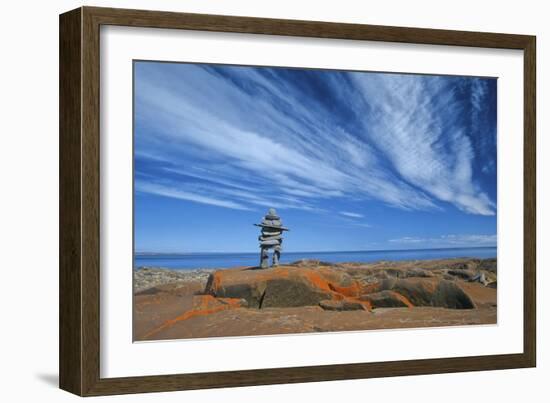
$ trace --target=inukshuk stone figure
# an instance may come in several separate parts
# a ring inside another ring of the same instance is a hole
[[[258,238],[260,242],[261,253],[260,268],[269,268],[269,255],[268,253],[269,249],[273,249],[272,266],[277,266],[279,262],[280,256],[282,249],[282,235],[283,231],[288,231],[289,229],[282,226],[282,221],[273,208],[271,208],[265,216],[260,224],[253,224],[260,227],[261,227],[261,234]]]

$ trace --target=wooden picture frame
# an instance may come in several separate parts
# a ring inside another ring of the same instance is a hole
[[[86,7],[82,7],[60,15],[60,307],[60,388],[78,395],[85,396],[304,382],[518,368],[536,366],[536,289],[535,285],[536,251],[536,149],[535,145],[536,75],[536,42],[534,36],[366,25],[240,17]],[[524,298],[523,353],[496,355],[282,368],[115,378],[100,378],[100,287],[99,268],[100,228],[99,115],[100,29],[101,25],[110,25],[327,38],[523,50],[524,70],[524,269]]]

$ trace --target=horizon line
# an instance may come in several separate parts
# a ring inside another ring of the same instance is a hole
[[[497,248],[497,245],[488,245],[484,246],[470,246],[448,247],[426,248],[389,249],[380,249],[358,250],[323,251],[287,251],[284,253],[299,253],[303,254],[310,253],[350,253],[373,252],[386,252],[409,251],[443,250],[456,249],[480,249]],[[216,254],[250,254],[259,252],[257,251],[240,251],[236,252],[220,251],[215,252],[211,251],[183,252],[156,252],[140,251],[138,252],[134,251],[134,256],[139,255],[193,255]]]

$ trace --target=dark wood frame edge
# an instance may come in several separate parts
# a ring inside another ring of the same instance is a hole
[[[60,15],[60,244],[59,257],[60,341],[59,346],[60,388],[81,396],[86,396],[290,383],[472,371],[534,367],[536,363],[536,95],[536,40],[534,36],[334,23],[309,21],[286,20],[88,7],[82,7]],[[524,51],[524,353],[515,354],[334,365],[118,378],[100,378],[99,337],[99,177],[99,30],[101,25],[115,25],[330,38],[493,48],[520,49]]]

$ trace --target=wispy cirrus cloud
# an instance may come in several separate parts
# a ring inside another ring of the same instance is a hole
[[[354,218],[363,218],[364,216],[364,215],[357,213],[345,211],[340,211],[339,213],[344,216]]]
[[[497,244],[497,234],[449,234],[435,237],[429,237],[425,238],[421,237],[407,236],[389,240],[389,243],[405,245],[416,245],[423,244],[431,246],[493,246]]]
[[[322,211],[323,200],[376,201],[404,210],[440,210],[452,205],[468,214],[495,215],[495,203],[476,179],[475,164],[479,151],[473,138],[478,135],[471,116],[480,116],[487,97],[487,82],[474,79],[386,74],[375,74],[180,64],[137,63],[136,68],[136,171],[153,175],[138,190],[227,208],[252,209],[259,206]],[[343,210],[338,214],[350,218],[361,218],[362,214]],[[156,168],[147,162],[156,158]],[[159,154],[164,161],[159,165]]]
[[[167,197],[195,202],[210,205],[240,210],[250,210],[245,205],[230,201],[208,197],[203,195],[166,186],[158,184],[148,183],[137,181],[136,183],[135,190],[139,192],[143,192]]]
[[[358,85],[365,104],[371,105],[371,113],[375,118],[365,123],[365,130],[375,133],[370,138],[389,160],[402,179],[420,189],[435,199],[453,204],[460,209],[468,213],[484,215],[494,215],[495,204],[473,179],[473,162],[476,152],[468,132],[473,130],[468,120],[482,108],[486,92],[484,85],[478,84],[481,80],[471,79],[469,103],[456,94],[460,89],[446,77],[419,76],[414,79],[406,75],[381,75],[373,76],[356,75],[352,77]],[[374,94],[377,101],[374,103],[370,101]],[[466,113],[469,104],[471,111]]]

